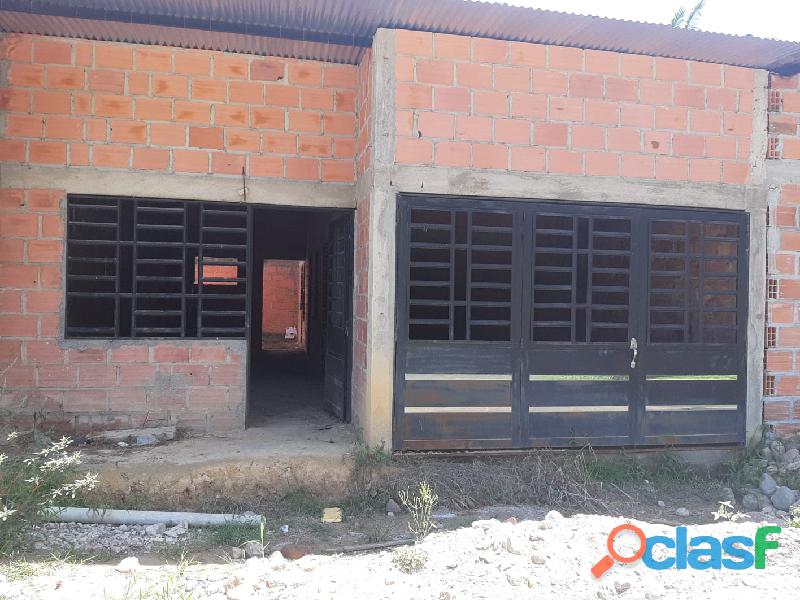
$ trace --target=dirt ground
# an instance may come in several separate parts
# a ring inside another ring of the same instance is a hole
[[[438,519],[443,528],[429,535],[417,548],[428,556],[423,568],[417,573],[404,573],[395,562],[393,548],[364,553],[324,554],[317,550],[295,561],[269,552],[289,540],[302,541],[296,536],[272,532],[268,536],[267,559],[234,560],[226,557],[224,548],[207,548],[183,559],[156,554],[139,556],[142,567],[124,574],[116,570],[117,556],[102,563],[30,558],[23,569],[20,563],[5,564],[0,582],[0,598],[41,599],[190,599],[237,600],[248,598],[337,598],[350,599],[371,598],[452,600],[470,598],[546,598],[603,599],[616,597],[653,600],[702,599],[788,598],[796,596],[800,550],[800,529],[785,527],[778,537],[779,547],[768,552],[765,570],[649,570],[644,564],[616,565],[598,581],[589,570],[603,555],[609,530],[627,520],[619,516],[575,514],[566,518],[540,507],[493,507]],[[366,527],[389,527],[388,538],[401,534],[406,517],[378,517],[368,523],[347,522],[328,527],[334,532],[324,543],[330,546],[365,543]],[[697,515],[682,518],[689,528],[689,536],[710,535],[720,538],[731,535],[753,536],[759,523],[752,521],[696,524],[708,514],[697,505],[693,509]],[[674,535],[674,526],[653,520],[632,520],[649,535]],[[620,536],[616,547],[621,554],[632,554],[635,538]]]

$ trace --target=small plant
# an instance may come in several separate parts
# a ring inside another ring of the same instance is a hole
[[[748,516],[736,510],[731,501],[719,501],[719,506],[717,511],[711,511],[715,521],[722,520],[735,522]]]
[[[791,510],[790,517],[790,521],[789,526],[795,528],[800,528],[800,507],[796,507]]]
[[[399,497],[401,502],[411,515],[411,519],[408,524],[409,531],[413,534],[417,543],[421,542],[430,532],[435,526],[431,519],[432,515],[432,511],[438,500],[438,496],[433,491],[431,487],[427,482],[424,481],[419,484],[418,492],[412,496],[408,490],[399,492]]]
[[[0,554],[9,554],[14,549],[20,547],[21,536],[33,525],[45,519],[52,510],[52,506],[67,498],[74,498],[79,491],[93,488],[96,482],[96,475],[91,473],[78,477],[77,467],[81,462],[81,454],[67,449],[72,440],[63,437],[58,441],[49,443],[43,448],[24,458],[11,460],[4,454],[0,454],[0,545]],[[7,442],[16,442],[17,435],[13,433],[7,436]]]
[[[427,553],[416,545],[404,546],[394,549],[392,561],[395,566],[401,571],[408,574],[416,573],[424,568],[428,558]]]

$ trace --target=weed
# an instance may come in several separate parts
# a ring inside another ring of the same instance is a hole
[[[383,512],[388,501],[392,497],[390,492],[386,489],[372,487],[365,489],[353,489],[347,497],[343,500],[342,505],[343,512],[347,515],[352,516],[363,516]]]
[[[419,485],[417,493],[412,496],[408,490],[402,491],[399,494],[400,501],[409,512],[411,519],[408,524],[409,531],[413,534],[417,542],[421,542],[430,532],[435,526],[431,518],[433,508],[438,501],[438,497],[427,482],[423,481]]]
[[[307,488],[301,487],[297,487],[286,491],[280,499],[281,508],[283,513],[293,515],[320,516],[324,505],[323,501]]]
[[[371,526],[366,529],[366,537],[367,543],[372,543],[370,544],[379,543],[388,540],[391,534],[391,527],[376,524]]]
[[[394,550],[392,560],[393,564],[401,571],[408,574],[413,574],[423,569],[428,559],[427,553],[416,545],[410,546],[403,546]]]
[[[791,517],[789,525],[794,528],[800,528],[800,507],[792,509],[791,514],[790,512]]]
[[[642,483],[647,478],[647,474],[643,464],[639,461],[630,456],[621,454],[613,459],[594,460],[588,466],[588,475],[594,480],[619,486]]]
[[[719,520],[723,520],[735,522],[748,516],[736,510],[731,501],[720,501],[718,511],[711,511],[715,521]]]
[[[3,573],[9,581],[28,579],[41,574],[40,569],[35,564],[23,559],[15,559],[8,562],[2,570]]]
[[[768,462],[759,454],[764,444],[751,444],[742,452],[738,454],[731,460],[724,464],[722,472],[722,479],[734,489],[750,486],[757,486],[760,478]]]
[[[364,440],[360,429],[356,435],[356,439],[354,451],[354,459],[356,468],[367,467],[377,467],[391,463],[392,458],[391,454],[386,448],[385,441],[370,447]]]
[[[247,542],[255,539],[259,536],[260,526],[234,522],[228,522],[222,525],[216,525],[203,528],[203,535],[208,542],[215,546],[242,546]]]

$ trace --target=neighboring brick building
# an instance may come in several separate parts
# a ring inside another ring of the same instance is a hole
[[[54,22],[47,14],[0,12],[0,106],[2,110],[0,254],[0,358],[2,365],[1,422],[25,428],[33,421],[76,430],[172,423],[193,431],[216,432],[244,427],[262,322],[261,259],[305,260],[308,265],[309,345],[323,349],[325,404],[334,414],[355,420],[371,442],[391,441],[396,449],[531,447],[588,441],[599,445],[728,444],[746,441],[763,421],[785,435],[800,428],[799,323],[800,87],[792,66],[800,63],[800,45],[776,42],[594,19],[592,34],[569,34],[584,17],[464,3],[465,19],[481,32],[481,11],[496,12],[500,23],[480,37],[467,37],[432,16],[424,31],[380,28],[395,8],[393,4],[365,36],[354,24],[360,1],[345,2],[342,23],[320,17],[334,6],[314,0],[322,12],[303,25],[327,33],[310,39],[299,34],[290,18],[264,7],[271,34],[283,23],[284,39],[240,31],[214,10],[204,17],[219,24],[219,32],[95,21],[90,12]],[[539,45],[545,31],[558,45]]]

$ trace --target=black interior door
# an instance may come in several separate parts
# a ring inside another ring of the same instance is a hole
[[[326,409],[336,417],[346,421],[350,419],[350,410],[349,401],[350,391],[351,305],[352,301],[353,227],[352,214],[338,218],[330,224],[326,258],[326,295],[327,299],[324,365],[324,404]]]

